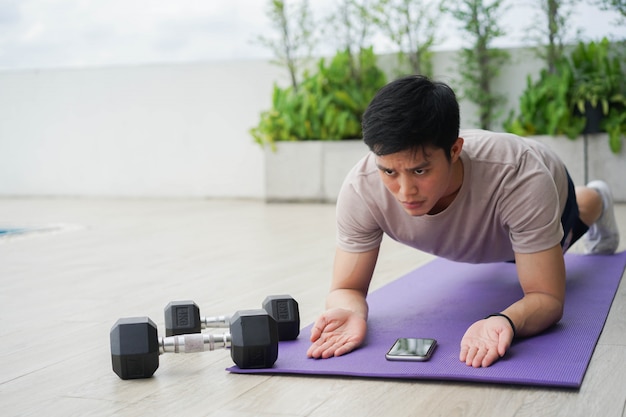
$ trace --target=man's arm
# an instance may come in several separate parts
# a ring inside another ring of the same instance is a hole
[[[308,357],[323,358],[342,355],[349,352],[360,346],[365,338],[367,328],[366,324],[368,313],[366,297],[377,260],[379,248],[365,252],[352,253],[337,249],[335,257],[331,287],[326,302],[326,310],[316,321],[311,331],[311,340],[312,344],[307,353]]]
[[[558,245],[550,249],[532,254],[516,254],[516,263],[519,280],[525,296],[501,312],[509,317],[514,324],[517,336],[531,336],[541,332],[558,322],[562,317],[565,298],[565,266],[561,247]],[[461,343],[461,349],[460,360],[473,367],[488,366],[504,355],[513,340],[513,331],[506,318],[497,316],[474,323],[465,334]]]
[[[518,336],[531,336],[541,332],[556,323],[562,318],[565,298],[566,277],[564,260],[561,246],[557,245],[551,249],[533,254],[516,254],[516,262],[518,275],[524,294],[524,298],[507,308],[503,313],[510,317],[515,324]]]

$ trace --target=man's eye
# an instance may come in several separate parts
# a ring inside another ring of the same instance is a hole
[[[394,173],[394,171],[389,169],[385,169],[384,172],[387,175],[393,175]]]
[[[418,175],[422,175],[426,173],[426,170],[424,169],[418,169],[414,170],[414,173]]]

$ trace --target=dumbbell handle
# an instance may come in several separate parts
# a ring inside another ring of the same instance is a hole
[[[220,316],[214,316],[200,317],[200,320],[202,328],[206,328],[217,327],[221,328],[224,327],[229,327],[231,319],[231,315],[224,315]]]
[[[217,348],[226,348],[230,347],[231,341],[231,336],[229,333],[219,334],[199,334],[188,334],[175,336],[161,337],[159,340],[159,345],[160,353],[191,353],[215,350]]]

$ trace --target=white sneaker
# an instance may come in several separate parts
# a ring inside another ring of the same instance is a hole
[[[614,254],[619,244],[619,233],[614,214],[613,199],[612,194],[608,186],[604,181],[597,180],[589,183],[587,187],[592,188],[600,194],[603,204],[603,209],[601,214],[597,221],[591,226],[583,238],[583,243],[586,253],[591,254]]]

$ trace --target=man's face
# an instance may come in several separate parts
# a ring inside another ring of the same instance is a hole
[[[412,216],[420,216],[426,214],[435,214],[445,209],[454,199],[462,183],[462,164],[459,157],[464,139],[458,138],[451,151],[452,155],[451,162],[447,159],[442,149],[430,147],[424,149],[408,150],[392,154],[376,157],[376,161],[382,181],[386,187],[402,206],[407,213]]]

